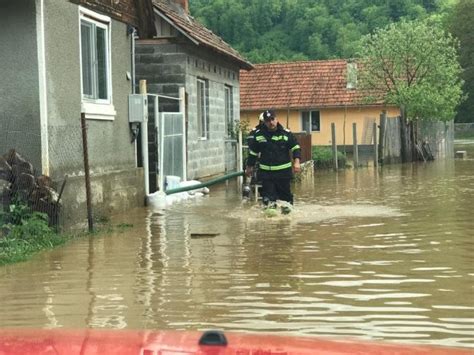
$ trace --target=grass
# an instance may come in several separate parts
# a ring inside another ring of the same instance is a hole
[[[72,237],[69,237],[53,233],[50,235],[44,235],[40,237],[29,238],[27,239],[16,238],[9,236],[0,237],[0,265],[9,264],[28,260],[32,255],[40,251],[53,248],[63,244]]]
[[[84,233],[76,236],[60,234],[56,233],[52,228],[48,226],[48,218],[46,214],[33,212],[24,205],[20,204],[10,205],[9,213],[0,213],[0,266],[4,265],[28,260],[33,255],[41,251],[55,248],[64,244],[75,237],[79,237],[83,235],[97,235],[103,232],[111,232],[117,228],[121,233],[134,225],[123,223],[114,227],[109,224],[99,225],[92,234]]]
[[[470,131],[464,131],[466,132],[461,131],[457,131],[456,133],[455,131],[454,138],[455,140],[459,139],[463,139],[474,140],[474,132]]]
[[[34,212],[24,204],[20,203],[11,204],[7,213],[2,212],[0,216],[0,265],[12,263],[27,260],[29,256],[41,250],[52,248],[65,243],[70,237],[63,236],[56,233],[48,226],[48,217],[45,213]]]

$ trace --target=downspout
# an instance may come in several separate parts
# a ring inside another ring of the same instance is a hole
[[[48,135],[48,124],[47,115],[48,111],[47,107],[47,92],[46,69],[45,46],[44,10],[44,0],[36,0],[36,28],[37,38],[38,66],[38,77],[40,120],[41,148],[41,172],[45,175],[49,175],[49,158]]]
[[[132,94],[136,94],[136,87],[135,80],[136,82],[135,63],[135,41],[137,37],[136,34],[137,32],[135,27],[132,27],[131,34],[132,37],[131,42],[131,56],[132,56],[131,61],[132,69],[131,67],[132,74],[131,72],[132,79],[131,77],[132,87]]]

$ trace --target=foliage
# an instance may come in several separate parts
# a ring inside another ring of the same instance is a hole
[[[29,207],[20,203],[16,203],[9,206],[8,212],[0,214],[0,225],[3,236],[0,235],[0,265],[12,262],[26,260],[28,256],[40,250],[53,247],[64,243],[67,239],[58,235],[48,226],[48,218],[46,214],[31,211]]]
[[[462,99],[462,82],[459,77],[461,68],[457,60],[457,41],[449,34],[444,32],[438,23],[430,21],[402,21],[378,30],[364,38],[360,47],[360,67],[358,85],[361,90],[366,93],[367,101],[381,101],[386,104],[403,107],[405,116],[408,120],[428,119],[447,121],[454,118],[456,107]]]
[[[458,122],[474,122],[474,34],[474,22],[472,18],[474,14],[474,0],[459,0],[454,7],[448,18],[448,28],[451,32],[460,42],[460,56],[459,60],[463,70],[462,77],[464,80],[463,92],[467,95],[467,99],[459,107],[455,121]]]
[[[314,59],[349,58],[355,56],[357,42],[362,36],[372,32],[376,29],[404,19],[411,20],[433,16],[446,9],[448,0],[414,0],[392,1],[349,0],[190,0],[191,14],[207,27],[220,36],[253,63],[259,63],[275,61],[289,61]]]
[[[333,156],[332,149],[330,148],[316,146],[312,146],[312,159],[316,168],[329,169],[333,167]],[[340,167],[346,167],[346,157],[343,153],[338,151],[337,153],[338,165]]]

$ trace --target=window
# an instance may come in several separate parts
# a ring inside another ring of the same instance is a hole
[[[110,18],[95,13],[86,9],[80,8],[80,37],[81,63],[82,111],[86,113],[86,117],[91,118],[101,118],[109,119],[116,114],[112,104],[111,85],[110,42]]]
[[[227,137],[231,138],[235,138],[234,125],[233,103],[233,91],[231,86],[226,85],[225,88],[225,120]]]
[[[209,138],[209,94],[208,96],[209,89],[209,85],[208,80],[202,79],[197,79],[197,97],[198,119],[198,130],[200,139],[205,139]]]
[[[301,113],[302,121],[302,130],[308,132],[308,133],[315,132],[319,132],[320,130],[320,112],[318,111],[304,111]]]

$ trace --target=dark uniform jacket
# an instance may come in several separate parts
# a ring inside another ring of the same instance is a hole
[[[288,130],[278,123],[276,131],[272,132],[268,130],[266,126],[264,126],[254,132],[254,138],[249,147],[249,156],[247,162],[247,166],[254,166],[258,156],[259,158],[259,172],[261,178],[275,178],[279,177],[284,178],[291,177],[292,173],[291,153],[294,158],[300,158],[301,154],[301,150],[295,136]]]

